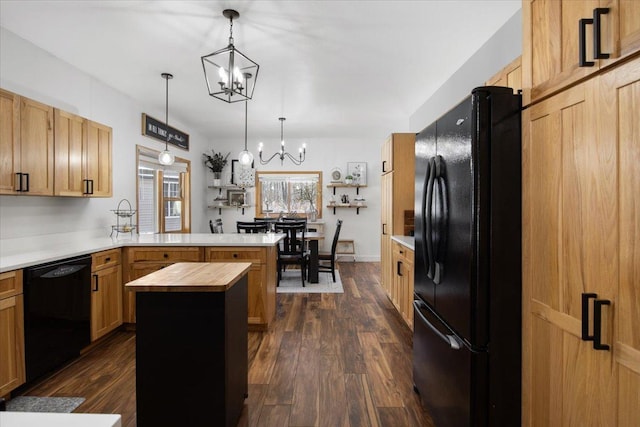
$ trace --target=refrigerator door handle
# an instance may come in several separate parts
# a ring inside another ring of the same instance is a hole
[[[429,278],[429,273],[431,264],[430,255],[428,250],[427,239],[428,234],[427,229],[427,223],[428,223],[426,215],[427,209],[427,193],[430,181],[431,161],[430,158],[427,164],[427,169],[424,177],[421,195],[422,195],[420,204],[421,216],[421,236],[420,242],[422,249],[422,261]]]
[[[428,258],[427,275],[428,278],[433,279],[435,275],[434,259],[433,236],[432,210],[433,206],[433,189],[435,177],[435,162],[434,158],[430,158],[428,165],[429,169],[426,196],[426,215],[422,217],[426,223],[424,228],[426,237],[424,239],[426,246]]]
[[[463,344],[457,336],[449,334],[445,334],[438,330],[424,315],[421,310],[421,305],[425,304],[415,299],[413,303],[414,307],[414,312],[418,314],[423,323],[428,327],[439,337],[448,344],[451,348],[455,350],[459,350],[462,348]]]
[[[446,243],[446,235],[448,219],[447,187],[444,172],[444,161],[442,156],[437,155],[434,161],[435,169],[434,185],[437,182],[437,191],[439,206],[438,236],[437,245],[434,243],[433,255],[434,275],[434,283],[439,284],[443,275],[444,259],[443,254]]]

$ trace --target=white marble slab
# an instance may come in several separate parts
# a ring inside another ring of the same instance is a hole
[[[283,238],[282,234],[269,233],[265,234],[243,234],[231,233],[217,234],[205,233],[183,234],[163,234],[123,236],[116,238],[97,236],[92,232],[76,232],[70,233],[57,234],[0,240],[0,273],[76,256],[88,254],[104,250],[129,246],[245,246],[249,247],[262,246],[274,246]]]
[[[0,412],[0,426],[3,427],[99,427],[121,427],[121,415],[117,414],[108,414],[52,413],[14,412]]]
[[[401,244],[409,249],[413,251],[415,250],[415,243],[414,245],[415,240],[413,236],[393,235],[392,234],[391,239]]]

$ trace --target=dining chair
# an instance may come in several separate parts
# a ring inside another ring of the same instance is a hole
[[[266,233],[268,226],[266,222],[259,221],[251,222],[247,222],[237,221],[236,224],[238,233]]]
[[[318,269],[319,272],[331,272],[332,276],[333,282],[336,282],[335,270],[336,260],[336,251],[342,224],[343,220],[338,220],[332,243],[331,249],[331,253],[323,252],[319,252],[318,257],[319,262]],[[321,263],[323,261],[326,263]],[[327,266],[327,261],[329,263]]]
[[[275,232],[285,234],[285,237],[277,247],[278,287],[282,277],[282,273],[285,269],[287,265],[299,265],[301,273],[301,281],[303,288],[305,285],[306,272],[309,256],[304,246],[305,226],[303,223],[291,223],[279,222],[275,224]]]

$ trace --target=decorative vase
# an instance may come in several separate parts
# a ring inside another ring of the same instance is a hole
[[[219,187],[220,185],[221,187],[221,172],[213,172],[213,186]]]
[[[349,184],[348,185],[352,184],[353,180],[349,178],[346,178],[345,180],[345,184]]]
[[[317,211],[316,209],[312,207],[309,212],[308,215],[308,219],[311,223],[312,222],[316,221],[317,217]]]

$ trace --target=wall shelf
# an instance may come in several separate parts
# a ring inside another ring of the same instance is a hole
[[[347,209],[351,208],[355,208],[356,209],[356,213],[359,214],[359,210],[362,208],[367,208],[367,206],[365,205],[359,205],[352,203],[348,204],[342,204],[326,205],[327,208],[329,208],[333,209],[333,213],[335,216],[336,212],[336,209],[343,208],[347,208]]]
[[[241,209],[243,216],[245,213],[245,208],[249,208],[253,205],[242,205],[238,206],[226,205],[220,205],[216,206],[212,205],[208,205],[208,209],[218,209],[220,216],[223,209]]]
[[[366,185],[353,184],[337,183],[331,183],[326,185],[327,188],[332,188],[333,190],[333,195],[337,194],[336,193],[336,188],[356,188],[356,194],[359,195],[359,188],[364,187],[366,187]]]

